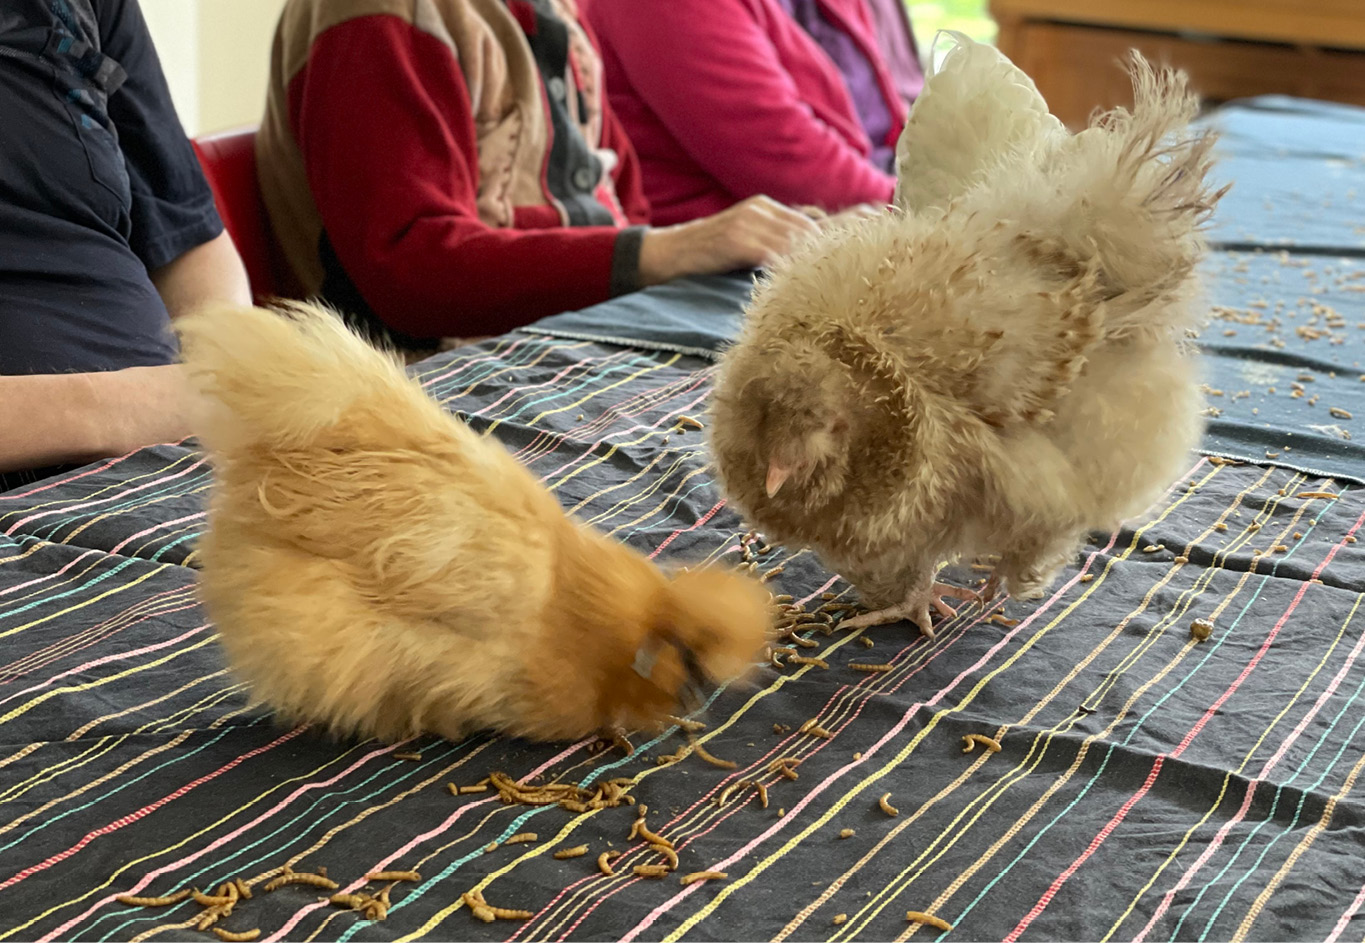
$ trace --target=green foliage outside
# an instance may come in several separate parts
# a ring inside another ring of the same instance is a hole
[[[983,42],[993,42],[996,37],[996,27],[987,10],[987,0],[905,0],[923,60],[928,61],[929,47],[938,31],[942,29],[957,30],[976,40]]]

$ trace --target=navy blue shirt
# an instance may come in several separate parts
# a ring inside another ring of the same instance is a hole
[[[3,0],[0,4],[0,374],[100,371],[173,362],[176,351],[166,310],[148,274],[221,233],[223,227],[213,205],[212,194],[176,114],[157,55],[136,0]]]

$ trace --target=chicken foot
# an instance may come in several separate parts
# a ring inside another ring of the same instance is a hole
[[[843,628],[853,629],[887,624],[905,620],[914,622],[924,636],[931,640],[936,638],[932,622],[931,609],[944,618],[952,618],[957,612],[942,599],[948,597],[970,602],[981,602],[981,597],[974,591],[934,580],[926,589],[912,591],[902,603],[843,620],[839,625]]]

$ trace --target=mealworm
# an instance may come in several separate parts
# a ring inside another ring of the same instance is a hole
[[[611,877],[615,877],[615,872],[609,863],[616,858],[620,857],[621,853],[613,851],[605,851],[598,856],[597,863],[600,871],[606,876]]]
[[[728,879],[728,873],[719,871],[700,871],[690,873],[681,878],[680,883],[683,885],[689,885],[700,881],[715,880],[724,880]]]
[[[843,839],[852,838],[855,834],[855,830],[850,828],[844,828],[839,833],[839,838]]]
[[[1354,415],[1345,409],[1337,407],[1331,407],[1329,410],[1329,414],[1335,418],[1348,419],[1352,419]]]
[[[242,932],[232,932],[220,927],[213,927],[212,931],[220,940],[229,941],[232,943],[245,943],[256,940],[260,936],[261,930],[257,928]]]
[[[486,853],[490,853],[494,851],[499,847],[500,843],[495,841],[490,843],[483,848]]]
[[[477,784],[457,787],[460,795],[488,792],[490,788],[488,784]]]
[[[196,889],[192,891],[192,896],[196,902],[205,907],[212,907],[227,906],[233,903],[237,897],[236,890],[234,886],[232,893],[219,896],[213,896],[204,894]]]
[[[365,919],[373,921],[380,921],[386,919],[388,907],[380,901],[372,898],[366,905],[362,914]]]
[[[768,582],[785,571],[785,565],[779,565],[761,575],[760,582],[764,583]],[[760,553],[764,552],[761,548]]]
[[[463,898],[466,904],[471,906],[472,911],[475,907],[481,908],[486,911],[495,919],[527,920],[534,916],[531,912],[497,907],[488,904],[479,890],[466,892]],[[492,920],[485,920],[486,923]]]
[[[935,916],[916,911],[907,911],[907,920],[928,925],[940,930],[947,931],[951,931],[953,926],[940,918]]]
[[[665,877],[669,873],[669,869],[665,866],[659,865],[654,866],[648,865],[638,865],[633,868],[633,873],[640,877],[653,878],[657,879]]]
[[[276,878],[265,885],[265,891],[270,892],[287,885],[300,884],[334,890],[340,886],[337,882],[318,874],[303,872],[295,872],[291,871]]]
[[[196,928],[202,931],[210,928],[221,917],[221,912],[216,908],[211,908],[201,913],[201,914],[196,920]]]
[[[780,735],[790,731],[790,726],[778,723],[773,723],[773,733]]]
[[[1297,498],[1315,498],[1330,499],[1338,497],[1338,495],[1330,492],[1322,491],[1301,491],[1294,496]]]
[[[785,637],[794,644],[803,648],[815,648],[819,647],[819,643],[811,639],[808,639],[789,633]]]
[[[886,814],[893,817],[898,816],[899,810],[895,807],[891,805],[889,801],[891,793],[888,792],[881,796],[878,802],[880,809]]]
[[[874,646],[874,643],[872,639],[866,636],[860,636],[859,641],[862,646],[866,648],[870,648]]]
[[[396,882],[400,881],[417,882],[421,881],[421,875],[416,871],[387,871],[367,873],[365,877],[367,881],[382,883],[387,882]]]
[[[644,819],[638,819],[637,824],[636,835],[650,844],[658,844],[671,849],[675,847],[671,841],[658,835],[650,830],[644,823]]]
[[[969,734],[962,738],[965,744],[963,753],[971,753],[978,741],[992,753],[1000,752],[1001,746],[999,742],[995,739],[978,734]]]
[[[1085,573],[1080,578],[1080,583],[1087,583],[1091,582],[1094,578],[1093,574]]]
[[[793,655],[788,658],[788,663],[813,666],[826,670],[830,669],[828,663],[823,659],[797,655]]]
[[[761,808],[766,809],[769,805],[768,787],[762,783],[754,783],[759,794]]]
[[[989,617],[987,621],[1007,627],[1013,628],[1019,624],[1019,620],[1007,617],[1002,613],[995,613]]]
[[[452,782],[448,782],[446,785],[449,792],[452,796],[458,796],[460,793],[460,789]]]
[[[508,845],[534,842],[538,841],[538,834],[533,832],[515,834],[503,842]]]
[[[1142,551],[1144,553],[1153,553],[1158,552],[1165,548],[1161,547],[1163,546],[1153,544],[1155,545],[1149,545],[1143,548]]]
[[[811,736],[823,739],[831,739],[833,734],[821,726],[817,725],[813,725],[805,732]]]
[[[687,732],[696,732],[706,729],[707,724],[696,720],[674,716],[670,716],[669,720]],[[626,779],[623,784],[633,784],[633,780]]]
[[[698,420],[690,416],[682,415],[678,419],[678,424],[691,429],[700,430],[704,428],[704,424]]]
[[[242,879],[238,878],[234,882],[238,890],[239,897],[243,899],[251,899],[253,895],[248,884],[245,883]]]
[[[583,813],[590,811],[586,804],[576,800],[562,800],[558,803],[560,807],[572,812]]]
[[[410,752],[396,753],[391,754],[391,758],[394,759],[415,762],[421,761],[423,755],[419,752]]]
[[[587,845],[580,845],[562,849],[553,853],[552,857],[558,860],[564,860],[583,856],[587,854],[589,849]]]
[[[337,894],[329,897],[329,902],[333,905],[350,909],[357,909],[363,905],[367,899],[365,895],[349,894]]]
[[[734,791],[750,785],[750,781],[746,780],[739,780],[726,786],[719,795],[716,800],[716,807],[722,807]]]
[[[172,905],[180,902],[190,897],[194,891],[185,889],[166,896],[156,897],[140,897],[129,895],[120,895],[115,899],[119,902],[130,906],[149,907],[159,907]]]
[[[842,913],[834,916],[832,923],[837,926],[843,924],[847,919],[847,915]]]
[[[725,769],[736,769],[738,764],[734,762],[717,758],[711,754],[689,733],[689,742],[692,748],[698,757],[711,765]]]
[[[850,663],[849,668],[856,670],[874,673],[885,673],[893,670],[893,666],[888,663],[879,664],[859,663]]]
[[[668,860],[670,870],[676,870],[679,865],[679,860],[676,852],[673,848],[657,844],[651,844],[651,849]]]

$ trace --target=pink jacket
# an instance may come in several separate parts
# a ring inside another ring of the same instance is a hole
[[[578,0],[585,16],[600,40],[610,101],[639,157],[654,225],[665,225],[709,215],[760,192],[788,205],[814,205],[833,211],[860,203],[888,203],[892,197],[895,180],[869,162],[870,144],[835,64],[775,0]],[[878,66],[880,84],[896,119],[891,138],[899,137],[906,109],[881,58],[871,19],[863,0],[820,0],[826,16],[845,27]]]

